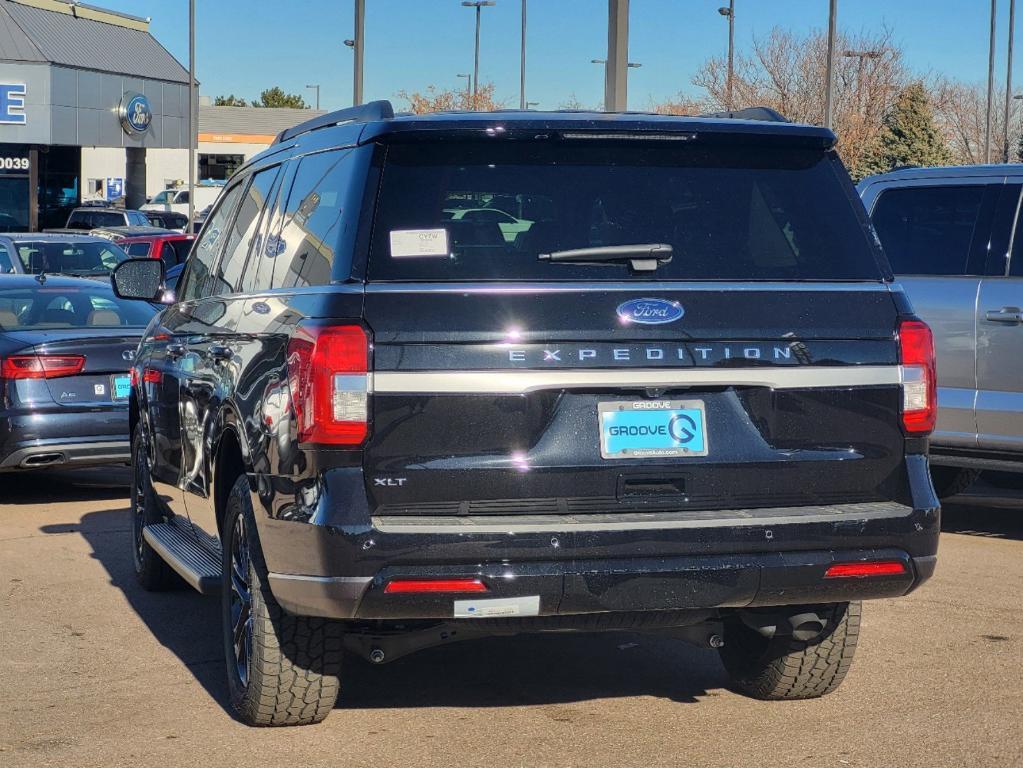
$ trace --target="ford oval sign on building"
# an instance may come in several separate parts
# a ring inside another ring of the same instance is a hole
[[[640,298],[625,302],[618,306],[617,314],[623,323],[655,324],[664,324],[673,322],[683,317],[685,311],[679,302],[653,298]]]
[[[125,132],[130,135],[143,134],[148,130],[152,121],[152,111],[148,100],[145,95],[137,93],[125,93],[119,107],[119,116],[121,124]]]

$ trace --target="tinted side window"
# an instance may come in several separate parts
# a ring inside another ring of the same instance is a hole
[[[122,213],[106,212],[93,212],[90,217],[91,221],[91,226],[95,228],[101,227],[118,226],[125,226],[125,217]]]
[[[276,254],[272,282],[273,288],[321,285],[331,282],[334,260],[339,252],[350,262],[351,248],[358,217],[357,203],[349,211],[349,202],[359,199],[352,186],[364,180],[362,171],[364,167],[354,150],[339,150],[306,156],[300,160],[285,208],[279,244],[271,251]]]
[[[165,242],[161,255],[166,264],[170,266],[181,264],[185,262],[191,249],[193,242],[192,240],[183,239]]]
[[[243,278],[243,292],[258,292],[272,289],[275,261],[284,248],[280,236],[283,214],[282,208],[285,204],[297,170],[298,161],[289,161],[282,165],[276,184],[260,224],[258,234],[253,240],[248,262]]]
[[[5,274],[15,272],[12,259],[10,252],[6,246],[0,244],[0,273]]]
[[[149,255],[151,248],[151,243],[139,242],[137,243],[131,243],[127,245],[126,249],[125,249],[129,256],[136,257],[145,257]]]
[[[979,273],[983,265],[972,265],[970,257],[974,235],[979,229],[986,187],[982,185],[957,186],[913,187],[888,190],[882,193],[874,208],[872,216],[874,225],[894,272],[900,274],[961,275]]]
[[[224,253],[217,270],[217,285],[230,286],[232,291],[243,290],[241,279],[250,245],[257,230],[260,217],[266,206],[270,193],[279,170],[278,165],[253,175],[239,206],[239,211],[231,227]]]
[[[77,211],[72,214],[68,221],[67,226],[69,228],[81,228],[92,229],[92,219],[89,213],[82,211]]]
[[[222,248],[224,237],[238,203],[243,190],[243,185],[237,184],[226,192],[204,226],[202,234],[193,251],[181,278],[181,290],[179,296],[181,301],[193,300],[215,292],[206,286],[215,261]]]

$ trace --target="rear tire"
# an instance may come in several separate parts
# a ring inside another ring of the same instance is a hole
[[[145,446],[141,422],[135,428],[132,438],[132,480],[130,506],[132,521],[133,561],[137,581],[146,591],[162,591],[180,587],[183,583],[180,578],[144,539],[142,532],[145,526],[166,521],[160,513],[155,493],[152,486],[145,454]]]
[[[721,659],[732,680],[735,691],[761,700],[793,700],[817,698],[835,690],[844,679],[851,665],[858,638],[861,615],[861,602],[817,606],[817,614],[827,622],[824,631],[812,641],[800,641],[788,636],[767,639],[737,619],[726,624],[724,639],[725,645],[720,650]]]
[[[981,473],[980,470],[956,467],[932,466],[930,471],[936,494],[941,500],[966,491],[977,479]]]
[[[269,589],[266,568],[255,527],[248,478],[243,474],[238,478],[229,494],[223,528],[222,590],[223,632],[231,701],[240,719],[252,726],[306,725],[322,721],[333,709],[340,690],[340,674],[343,651],[341,623],[321,618],[297,616],[282,610]]]

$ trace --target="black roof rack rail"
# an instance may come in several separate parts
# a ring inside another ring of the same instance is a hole
[[[339,110],[316,117],[280,132],[275,139],[275,144],[318,129],[344,123],[356,123],[392,119],[394,115],[393,107],[388,100],[377,100],[353,107]]]
[[[771,108],[762,106],[757,106],[731,111],[726,111],[704,114],[700,117],[723,119],[733,119],[754,120],[774,122],[789,122],[783,115]]]

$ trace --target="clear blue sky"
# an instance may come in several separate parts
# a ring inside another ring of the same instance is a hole
[[[323,108],[337,108],[351,103],[352,54],[341,42],[353,34],[353,0],[258,0],[197,0],[197,73],[203,95],[233,94],[250,99],[272,84],[314,98],[304,85],[319,82]],[[455,0],[367,0],[365,99],[390,98],[399,106],[398,90],[465,86],[455,74],[472,70],[474,13]],[[918,73],[942,73],[972,82],[986,81],[988,46],[988,3],[984,0],[839,0],[839,28],[851,32],[878,30],[884,23],[892,27],[911,68]],[[630,59],[643,65],[630,71],[629,107],[640,110],[681,90],[697,94],[689,80],[706,57],[724,52],[727,42],[727,22],[716,12],[723,0],[631,0]],[[544,108],[556,108],[574,95],[585,105],[599,106],[603,92],[602,68],[589,62],[606,54],[607,0],[528,0],[527,96]],[[497,7],[483,9],[480,80],[495,82],[498,98],[518,107],[520,0],[497,0]],[[747,50],[755,37],[765,37],[774,25],[802,32],[826,28],[828,0],[736,0],[736,45],[739,52]],[[183,0],[89,0],[97,5],[151,17],[154,35],[187,66],[187,2]],[[997,78],[1004,88],[1008,0],[999,0]],[[1023,52],[1023,2],[1017,18],[1017,61]],[[1023,89],[1018,66],[1013,79]]]

